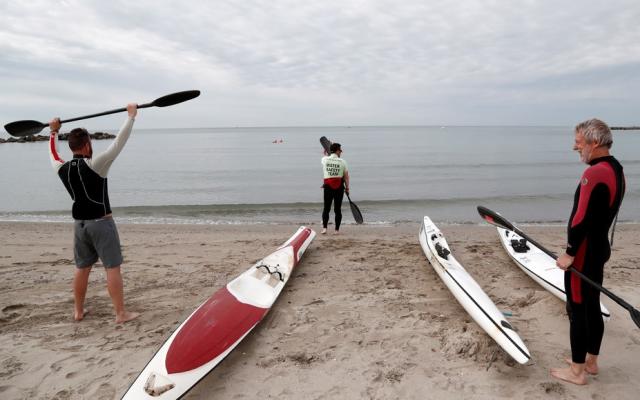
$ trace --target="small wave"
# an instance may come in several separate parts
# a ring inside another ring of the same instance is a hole
[[[419,222],[424,215],[430,216],[434,221],[447,224],[477,224],[480,220],[476,210],[477,205],[483,205],[500,212],[507,217],[520,224],[565,224],[572,200],[565,195],[548,195],[526,195],[460,198],[418,199],[360,200],[356,201],[365,218],[366,225],[377,225],[400,224]],[[119,223],[144,224],[197,224],[201,225],[276,224],[287,224],[301,222],[308,224],[319,224],[321,217],[322,204],[315,202],[297,202],[293,203],[226,204],[139,206],[118,207],[113,209],[114,215]],[[54,222],[71,223],[72,219],[68,210],[20,212],[0,212],[0,221],[23,222]],[[634,205],[637,196],[629,195],[619,218],[620,222],[632,223],[640,220],[640,208]],[[343,223],[347,224],[354,223],[346,200],[343,204]]]

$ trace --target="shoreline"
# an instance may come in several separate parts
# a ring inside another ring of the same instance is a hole
[[[307,226],[319,232],[322,228],[321,222],[299,221],[284,222],[259,221],[255,222],[237,221],[202,222],[198,223],[189,221],[181,222],[148,222],[144,221],[138,222],[113,216],[117,226],[133,226],[153,228],[174,227],[178,226],[187,227],[199,227],[213,229],[228,227],[278,227]],[[415,221],[375,222],[365,222],[359,225],[352,221],[342,221],[341,226],[353,229],[386,228],[419,227],[420,223]],[[38,220],[0,220],[0,227],[13,224],[56,225],[69,226],[75,221],[68,216],[66,221]],[[567,221],[541,221],[539,222],[514,222],[517,227],[537,228],[566,228]],[[476,221],[461,222],[451,221],[434,221],[438,226],[455,227],[487,227],[491,225],[480,219]],[[625,229],[640,230],[640,222],[632,221],[622,221],[618,220],[616,224],[616,235],[620,227],[628,227]],[[334,225],[333,220],[329,221],[329,229]]]
[[[625,310],[603,297],[613,316],[606,326],[600,372],[585,388],[562,383],[548,376],[548,368],[563,366],[562,356],[568,356],[568,326],[563,303],[541,288],[514,265],[499,244],[494,228],[486,224],[440,225],[453,254],[501,309],[513,315],[507,318],[531,351],[532,361],[525,365],[516,364],[474,323],[448,291],[424,256],[417,239],[419,222],[390,225],[345,225],[340,235],[317,235],[270,313],[216,369],[201,381],[184,399],[237,397],[418,399],[427,398],[529,398],[533,399],[582,397],[633,399],[640,389],[635,372],[640,333]],[[0,339],[2,375],[0,398],[73,398],[118,399],[162,343],[183,319],[219,288],[279,246],[298,228],[298,224],[250,225],[214,225],[118,224],[125,258],[123,269],[126,305],[133,311],[143,312],[140,318],[123,325],[115,325],[102,267],[92,270],[86,302],[92,312],[80,323],[72,322],[72,229],[68,223],[0,222],[5,241],[0,259],[4,279],[0,286]],[[619,224],[613,254],[605,272],[605,286],[634,306],[640,305],[640,267],[637,263],[637,245],[640,241],[640,224]],[[527,233],[556,252],[564,240],[565,225],[557,226],[528,226]],[[308,225],[318,232],[320,224]]]

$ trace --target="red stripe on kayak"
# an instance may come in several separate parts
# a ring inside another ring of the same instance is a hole
[[[311,234],[311,228],[305,228],[301,233],[292,240],[287,246],[292,246],[294,254],[294,266],[298,264],[299,261],[298,256],[298,252],[307,239]]]
[[[192,315],[176,336],[170,346],[167,354],[165,363],[168,374],[190,371],[212,360],[221,354],[236,342],[264,317],[268,309],[257,307],[240,302],[227,290],[225,286],[218,291]]]

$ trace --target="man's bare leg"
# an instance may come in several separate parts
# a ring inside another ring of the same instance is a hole
[[[585,365],[585,370],[588,374],[593,375],[597,375],[599,372],[599,368],[597,362],[597,360],[598,356],[587,353]],[[572,360],[570,358],[566,358],[565,361],[570,365],[572,364]]]
[[[589,373],[595,375],[599,374],[598,359],[598,355],[594,355],[589,353],[587,353],[585,370]]]
[[[585,363],[579,364],[571,362],[570,366],[567,368],[552,368],[550,372],[553,377],[578,385],[586,385],[587,381],[585,367]]]
[[[126,311],[124,305],[123,283],[120,268],[120,266],[110,268],[106,268],[107,280],[107,288],[113,304],[116,316],[116,323],[120,324],[137,318],[140,314],[138,313]]]
[[[92,265],[84,268],[76,268],[75,271],[73,283],[74,299],[74,321],[81,321],[84,317],[87,312],[84,308],[84,304],[87,290],[89,276],[91,271]]]

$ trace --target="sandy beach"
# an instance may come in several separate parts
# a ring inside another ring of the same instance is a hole
[[[640,331],[631,320],[627,311],[602,296],[613,317],[606,325],[599,376],[589,378],[589,384],[582,388],[551,379],[549,368],[563,366],[563,358],[569,355],[568,326],[563,303],[544,290],[516,267],[501,248],[494,227],[469,225],[440,225],[454,255],[504,312],[531,352],[533,358],[526,366],[515,363],[474,323],[442,283],[426,259],[417,240],[419,223],[390,226],[345,226],[341,235],[317,236],[269,315],[223,362],[184,398],[191,399],[243,399],[266,398],[301,399],[477,399],[516,398],[539,399],[637,399],[640,392]],[[215,291],[285,241],[299,227],[295,225],[119,225],[125,260],[123,270],[127,308],[143,313],[138,320],[116,326],[103,270],[99,265],[92,271],[86,303],[91,312],[79,323],[72,321],[72,224],[2,222],[0,226],[3,241],[0,253],[0,399],[118,399],[175,327]],[[640,306],[640,225],[618,225],[613,255],[605,270],[605,286],[636,307]],[[530,235],[557,252],[564,241],[565,226],[533,226],[526,229]],[[309,226],[319,232],[318,224]]]

